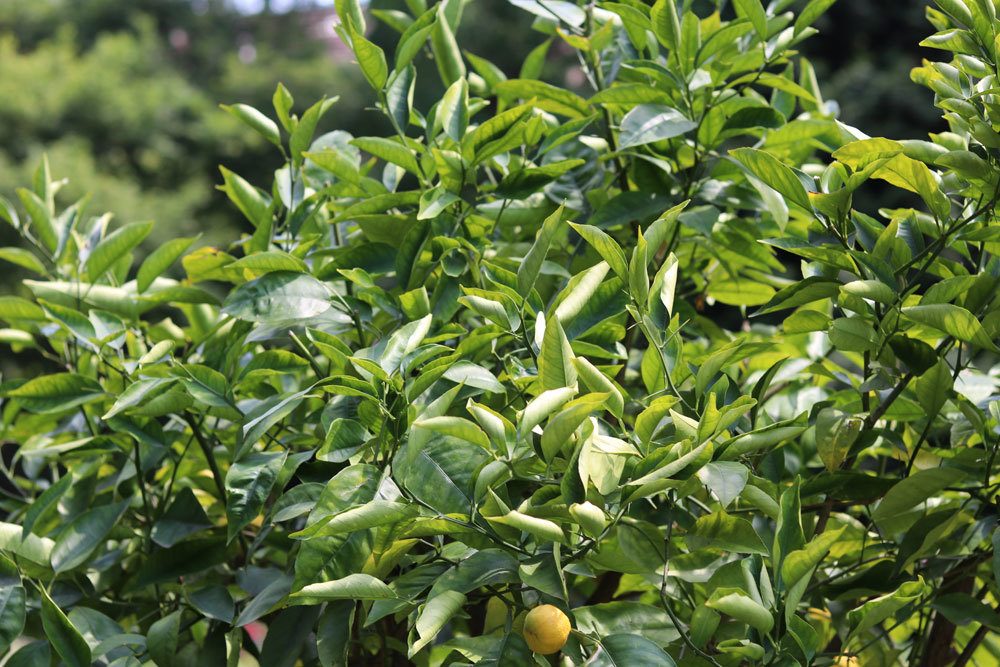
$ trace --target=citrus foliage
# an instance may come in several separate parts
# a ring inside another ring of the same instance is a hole
[[[913,76],[934,89],[952,130],[924,142],[872,138],[837,121],[796,48],[831,1],[812,0],[796,16],[787,1],[739,0],[732,10],[697,15],[672,3],[511,1],[533,14],[543,40],[514,79],[454,41],[463,3],[452,0],[379,15],[401,33],[392,55],[365,39],[366,18],[355,1],[342,0],[340,27],[395,134],[387,137],[313,136],[329,99],[294,117],[290,92],[279,87],[271,114],[236,104],[226,109],[288,158],[266,190],[223,168],[223,190],[254,229],[228,249],[195,248],[196,238],[174,239],[135,265],[131,252],[152,229],[57,207],[48,165],[3,213],[31,245],[1,255],[38,273],[21,296],[0,300],[1,338],[15,350],[32,347],[52,361],[51,374],[3,383],[3,438],[17,443],[0,535],[4,580],[0,638],[39,637],[16,655],[23,662],[234,665],[244,649],[263,664],[546,664],[525,642],[524,611],[549,604],[568,614],[573,629],[561,653],[572,664],[615,665],[863,664],[962,664],[996,649],[983,639],[997,626],[996,515],[998,272],[994,216],[1000,182],[992,89],[997,63],[996,12],[989,0],[950,0],[928,14],[940,32],[927,43],[953,53],[952,63],[924,64]],[[592,91],[582,94],[537,78],[547,48],[573,49]],[[911,194],[913,209],[863,212],[852,209],[852,194],[874,178]],[[447,91],[431,109],[410,106],[417,77],[439,76]]]

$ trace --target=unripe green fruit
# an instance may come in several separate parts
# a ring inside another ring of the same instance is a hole
[[[597,538],[604,530],[607,524],[607,520],[603,510],[586,500],[584,503],[574,503],[569,508],[569,512],[574,519],[581,527],[585,534],[593,538]]]

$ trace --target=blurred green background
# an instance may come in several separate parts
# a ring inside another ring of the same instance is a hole
[[[48,154],[55,176],[72,178],[60,197],[66,202],[90,192],[90,213],[112,211],[120,222],[153,219],[160,223],[151,243],[180,234],[203,232],[206,242],[223,245],[234,239],[241,224],[237,213],[215,189],[221,163],[260,184],[269,182],[279,157],[260,139],[218,108],[219,103],[245,102],[268,111],[275,84],[280,80],[294,93],[299,111],[324,94],[341,99],[324,121],[327,129],[340,128],[361,136],[383,131],[379,115],[366,108],[371,93],[332,30],[332,2],[293,0],[1,0],[0,5],[0,194],[12,199],[13,189],[27,183],[43,152]],[[821,34],[807,42],[806,54],[813,60],[827,98],[839,101],[842,119],[872,134],[915,139],[941,129],[927,92],[909,82],[908,72],[923,56],[917,44],[930,30],[924,19],[924,3],[840,0],[818,24]],[[530,16],[503,0],[473,0],[466,6],[458,41],[515,77],[524,56],[541,38],[530,30]],[[548,78],[573,78],[553,48]],[[396,33],[381,25],[371,37],[392,51]],[[436,96],[437,76],[423,76],[418,97]],[[373,8],[405,8],[403,0],[374,0]],[[14,244],[13,230],[0,228],[0,245]],[[3,291],[12,288],[17,276],[5,267]]]

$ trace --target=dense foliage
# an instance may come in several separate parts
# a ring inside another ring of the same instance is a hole
[[[1,213],[27,243],[0,256],[37,274],[20,296],[0,297],[0,339],[14,351],[33,349],[51,362],[47,374],[0,384],[7,522],[0,523],[0,646],[23,645],[8,664],[222,665],[461,664],[550,664],[528,648],[561,644],[523,620],[531,608],[560,630],[560,609],[572,623],[563,665],[955,665],[996,663],[1000,567],[997,522],[999,266],[995,217],[1000,184],[996,8],[991,0],[942,0],[927,13],[938,32],[925,42],[951,59],[915,68],[913,78],[933,91],[950,129],[921,142],[872,138],[839,121],[797,48],[833,0],[790,0],[699,3],[510,1],[532,15],[540,40],[514,79],[455,40],[464,2],[407,0],[409,10],[377,14],[400,35],[390,55],[365,37],[368,20],[354,0],[339,1],[339,27],[393,132],[387,137],[315,131],[334,99],[321,100],[297,117],[290,92],[279,86],[268,114],[243,104],[226,108],[287,161],[265,190],[223,167],[221,188],[255,230],[227,248],[197,247],[197,238],[174,238],[134,266],[132,252],[152,230],[151,222],[115,225],[75,204],[61,209],[47,161]],[[585,97],[540,78],[548,49],[570,50],[593,91]],[[901,191],[912,208],[856,211],[852,197],[874,179]],[[435,75],[445,94],[430,107],[414,106],[414,89]]]

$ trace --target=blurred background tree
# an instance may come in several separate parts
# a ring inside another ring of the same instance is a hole
[[[242,101],[267,110],[276,82],[283,81],[302,106],[324,95],[341,97],[325,124],[362,135],[380,131],[381,115],[365,111],[369,90],[333,31],[331,0],[5,0],[0,3],[0,194],[10,197],[15,187],[26,183],[43,153],[48,153],[55,175],[73,175],[63,195],[67,200],[91,193],[90,212],[113,211],[121,222],[155,218],[160,224],[152,243],[173,235],[203,232],[207,243],[224,243],[242,223],[223,197],[214,192],[220,162],[256,182],[266,182],[277,163],[272,151],[216,105]],[[911,139],[941,128],[924,90],[908,82],[908,69],[919,64],[922,50],[916,45],[927,32],[923,3],[873,3],[866,0],[840,0],[819,24],[821,34],[807,42],[807,54],[813,61],[828,99],[843,100],[841,118],[871,134]],[[460,27],[470,45],[513,77],[537,39],[527,28],[528,14],[501,0],[469,1]],[[572,80],[574,72],[552,47],[547,75]],[[436,97],[436,75],[418,79],[429,87],[417,90],[418,97]],[[377,43],[393,38],[392,29],[381,22],[372,37]],[[404,8],[403,0],[373,0],[372,9]],[[10,230],[0,230],[0,244],[8,244]]]

